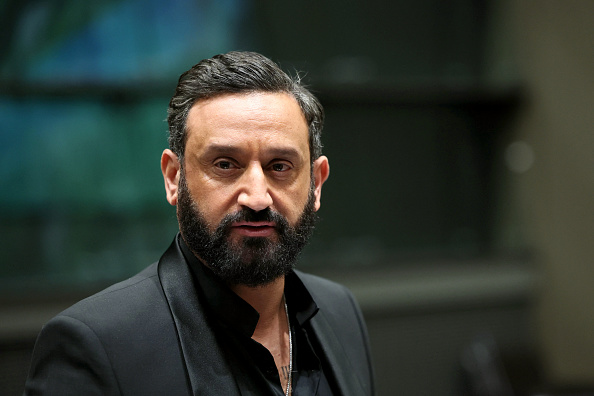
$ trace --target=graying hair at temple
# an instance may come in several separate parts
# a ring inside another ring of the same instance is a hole
[[[322,153],[321,135],[324,119],[324,110],[317,98],[307,89],[301,83],[299,76],[293,78],[286,73],[275,63],[261,54],[250,52],[230,52],[203,60],[181,75],[175,93],[170,102],[168,111],[169,137],[169,147],[180,159],[182,163],[187,138],[186,129],[186,123],[189,111],[197,101],[211,98],[221,95],[233,93],[266,92],[283,92],[292,95],[297,101],[307,122],[309,131],[309,145],[311,161],[317,159]]]

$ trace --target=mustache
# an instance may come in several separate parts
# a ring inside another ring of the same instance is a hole
[[[226,230],[230,229],[232,223],[241,221],[250,222],[274,222],[279,230],[285,230],[289,225],[288,220],[281,214],[269,208],[259,211],[248,208],[242,208],[240,211],[226,215],[220,224],[219,228]]]

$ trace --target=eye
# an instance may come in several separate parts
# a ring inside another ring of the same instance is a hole
[[[219,169],[224,170],[229,170],[237,167],[234,163],[228,160],[220,160],[216,162],[213,165]]]
[[[288,164],[284,163],[275,163],[271,165],[271,169],[276,172],[284,172],[290,170],[291,168]]]

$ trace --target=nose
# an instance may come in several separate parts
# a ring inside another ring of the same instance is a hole
[[[271,206],[273,202],[272,198],[270,194],[268,182],[263,169],[259,164],[252,164],[242,176],[241,186],[241,190],[238,197],[238,204],[244,207],[248,207],[255,211],[261,211]]]

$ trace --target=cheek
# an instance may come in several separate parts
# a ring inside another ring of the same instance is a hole
[[[211,182],[203,180],[195,181],[189,186],[192,197],[200,209],[206,221],[212,226],[217,226],[226,215],[234,211],[234,204],[237,201],[233,199],[233,190],[225,186],[215,185]]]
[[[275,204],[274,205],[276,210],[280,213],[285,216],[291,225],[295,225],[301,216],[308,201],[310,187],[309,178],[293,188],[285,190],[277,194],[277,199],[274,200]]]

